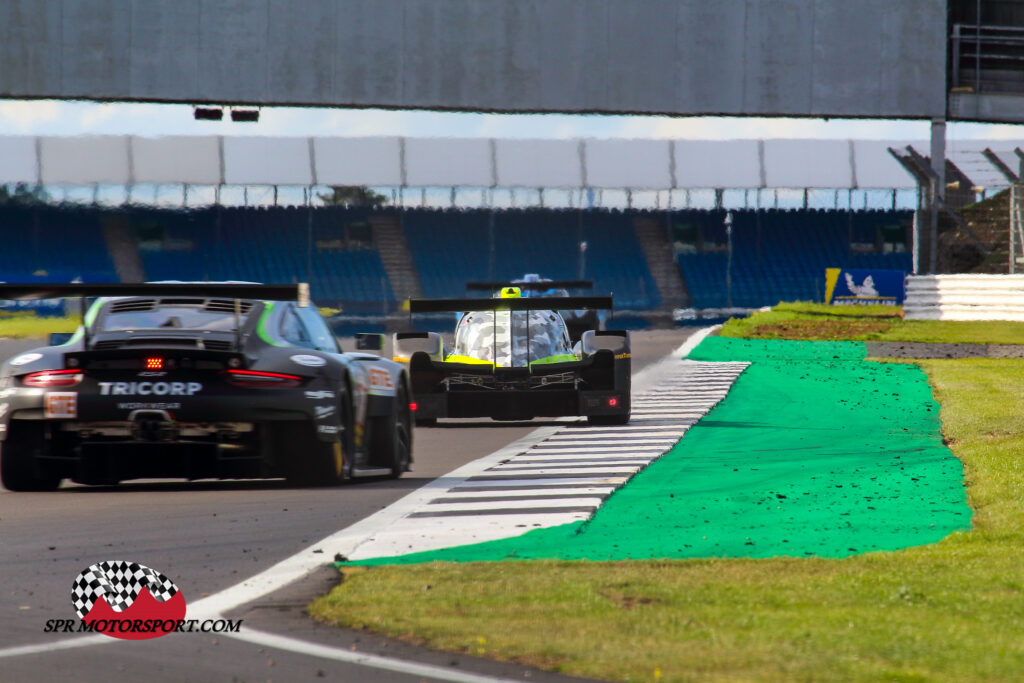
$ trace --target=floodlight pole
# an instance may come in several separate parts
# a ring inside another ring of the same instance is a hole
[[[937,268],[938,236],[938,219],[940,207],[945,203],[946,179],[945,139],[946,123],[943,118],[933,118],[931,122],[931,130],[930,151],[932,191],[930,193],[929,218],[929,273],[935,273]]]
[[[733,216],[731,210],[725,214],[724,222],[727,236],[727,266],[726,275],[727,303],[729,308],[733,308],[732,289],[732,278],[731,274],[732,268],[733,246],[732,241],[732,232]]]
[[[492,205],[489,212],[488,217],[488,278],[492,279],[496,279],[496,253],[495,216],[495,211]]]

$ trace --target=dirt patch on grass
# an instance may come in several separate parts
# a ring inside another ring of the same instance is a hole
[[[615,604],[622,609],[627,610],[634,610],[637,606],[657,604],[663,602],[656,598],[644,596],[628,595],[620,592],[606,591],[598,591],[598,593]]]
[[[892,325],[892,321],[874,319],[870,320],[857,319],[853,320],[795,320],[758,325],[750,336],[755,338],[772,339],[778,338],[804,340],[819,340],[848,339],[887,332]]]

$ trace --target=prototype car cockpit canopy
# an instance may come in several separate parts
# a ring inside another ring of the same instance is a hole
[[[463,362],[481,361],[493,363],[498,367],[527,367],[532,363],[574,360],[568,330],[561,316],[550,310],[511,311],[507,310],[470,311],[462,316],[456,328],[453,355]]]

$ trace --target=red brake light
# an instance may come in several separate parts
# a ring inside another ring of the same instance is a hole
[[[607,402],[608,406],[611,407],[615,407],[619,404],[618,403],[617,397],[610,397]]]
[[[411,412],[413,412],[417,411],[418,406],[416,402],[410,402],[409,404],[409,408]]]
[[[144,364],[146,370],[164,370],[164,362],[163,358],[157,357],[147,357]]]
[[[25,386],[46,388],[53,387],[68,387],[76,385],[82,381],[84,374],[80,369],[60,369],[58,370],[47,370],[30,373],[22,378],[22,382]]]
[[[288,374],[247,370],[230,369],[223,372],[227,375],[228,382],[236,386],[250,388],[289,388],[298,386],[304,381],[302,377]]]

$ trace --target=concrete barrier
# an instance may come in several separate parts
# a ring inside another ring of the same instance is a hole
[[[1024,321],[1024,275],[954,274],[940,275],[908,276],[906,282],[906,294],[903,311],[906,319],[931,320],[1001,320]]]

